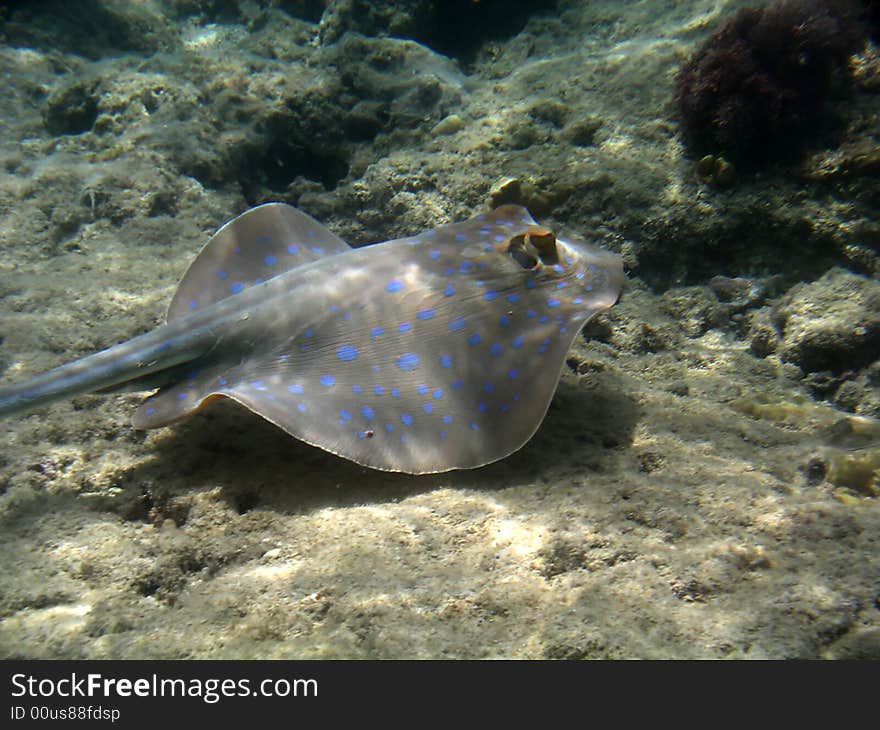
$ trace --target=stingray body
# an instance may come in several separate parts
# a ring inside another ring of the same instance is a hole
[[[354,249],[307,215],[285,204],[271,203],[251,209],[223,226],[207,243],[182,279],[161,328],[0,391],[0,415],[26,410],[77,393],[159,388],[134,412],[133,423],[136,428],[158,428],[190,415],[215,397],[229,397],[302,440],[363,465],[383,470],[424,473],[476,467],[498,460],[520,448],[540,426],[557,384],[566,353],[585,321],[617,300],[623,276],[620,257],[579,241],[564,241],[536,223],[523,207],[505,206],[466,221],[442,226],[411,237]]]

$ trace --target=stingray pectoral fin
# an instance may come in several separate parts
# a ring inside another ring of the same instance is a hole
[[[371,468],[415,474],[424,474],[479,467],[507,456],[528,441],[542,421],[559,377],[559,362],[554,358],[533,382],[520,389],[510,388],[499,379],[494,394],[485,392],[490,381],[475,377],[453,380],[450,385],[427,387],[415,380],[400,387],[400,379],[373,378],[368,389],[341,372],[334,383],[327,377],[316,383],[306,378],[293,380],[285,387],[268,385],[262,382],[241,384],[224,393],[302,441]],[[432,383],[445,382],[445,373],[431,373],[427,359],[418,377]],[[445,370],[445,365],[438,360],[436,368]]]
[[[279,203],[269,203],[251,209],[228,222],[215,233],[204,246],[183,277],[167,311],[166,321],[170,322],[285,272],[320,259],[350,250],[349,246],[340,238],[306,214],[291,206]]]
[[[218,392],[198,393],[181,384],[161,389],[154,394],[146,398],[135,411],[131,420],[133,426],[138,429],[152,429],[167,426],[190,416],[208,404],[225,394]]]

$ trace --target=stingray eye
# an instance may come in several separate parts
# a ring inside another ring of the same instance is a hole
[[[556,242],[555,234],[551,231],[547,229],[537,228],[532,228],[525,234],[526,244],[537,250],[540,259],[544,264],[553,265],[559,263],[559,257]]]
[[[510,255],[523,269],[530,270],[536,268],[538,264],[538,252],[528,242],[528,234],[523,233],[512,237],[509,242],[508,251]]]
[[[513,259],[523,268],[529,270],[533,269],[537,266],[538,262],[537,258],[536,258],[523,249],[511,249],[510,253]]]

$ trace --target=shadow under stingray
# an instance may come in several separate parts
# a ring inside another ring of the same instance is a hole
[[[442,487],[491,490],[551,479],[554,474],[596,470],[607,449],[629,446],[640,409],[626,393],[625,385],[612,375],[604,372],[581,384],[563,379],[538,432],[523,448],[502,460],[477,469],[452,471],[433,475],[413,475],[373,470],[329,453],[298,440],[231,401],[219,400],[187,421],[166,430],[160,437],[147,441],[152,457],[138,466],[130,476],[133,482],[161,492],[160,498],[181,497],[194,488],[218,487],[240,514],[258,507],[282,513],[296,514],[323,508],[393,502]]]

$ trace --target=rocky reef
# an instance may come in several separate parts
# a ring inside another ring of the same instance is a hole
[[[0,102],[0,378],[7,383],[145,331],[159,322],[180,277],[211,231],[251,205],[275,199],[297,205],[356,246],[406,235],[506,202],[526,205],[542,223],[622,253],[630,276],[620,303],[589,325],[574,346],[544,425],[523,451],[485,469],[421,478],[371,472],[299,443],[232,405],[218,405],[186,423],[144,435],[128,425],[139,394],[85,396],[0,425],[0,655],[7,657],[524,657],[879,657],[877,468],[880,367],[878,363],[880,64],[876,45],[822,3],[662,2],[366,2],[362,0],[108,0],[7,4],[0,9],[0,66],[7,84]],[[709,88],[710,69],[736,50],[754,66],[757,56],[735,44],[746,37],[784,71],[747,76],[751,103],[776,95],[773,122],[745,116]],[[794,155],[766,153],[808,126],[815,131]],[[794,97],[777,84],[806,49]],[[790,36],[793,8],[817,8]],[[776,56],[758,41],[789,38]],[[823,100],[804,98],[805,83],[816,83]]]

